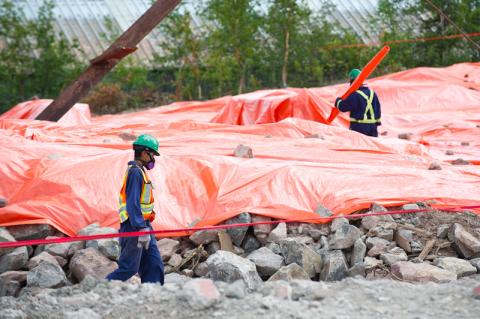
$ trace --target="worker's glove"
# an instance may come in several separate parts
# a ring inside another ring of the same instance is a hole
[[[338,108],[339,108],[339,106],[342,101],[343,100],[339,97],[337,97],[335,103],[335,107]]]
[[[155,219],[156,214],[153,210],[152,212],[148,218],[148,220],[152,223]]]
[[[139,236],[138,239],[137,247],[140,248],[142,248],[148,250],[150,243],[151,239],[151,235],[149,234],[144,234],[146,235]],[[151,230],[147,227],[140,230],[142,232],[149,231]]]

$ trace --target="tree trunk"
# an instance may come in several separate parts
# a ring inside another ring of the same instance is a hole
[[[288,78],[288,69],[289,49],[289,32],[290,31],[286,30],[285,37],[284,56],[282,70],[282,85],[283,87],[287,87],[288,86],[287,82]]]

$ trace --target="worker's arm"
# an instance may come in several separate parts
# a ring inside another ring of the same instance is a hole
[[[374,101],[373,101],[375,108],[375,118],[380,119],[381,119],[381,106],[377,95],[375,93],[374,97]],[[381,125],[381,122],[378,122],[377,125]]]
[[[141,229],[146,227],[146,224],[142,214],[140,204],[140,200],[143,183],[143,177],[141,172],[139,168],[132,167],[129,171],[126,186],[126,201],[127,211],[129,216],[130,224],[137,229]]]
[[[352,106],[352,100],[351,98],[353,94],[343,101],[342,99],[338,97],[336,100],[335,107],[338,109],[342,112],[347,112],[352,111],[353,107]]]

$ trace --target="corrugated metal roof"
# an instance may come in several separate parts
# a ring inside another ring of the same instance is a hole
[[[103,52],[110,44],[105,35],[109,33],[104,23],[107,19],[111,21],[114,28],[121,32],[125,31],[135,21],[151,6],[151,0],[53,0],[55,21],[54,25],[57,31],[62,31],[70,42],[78,40],[87,60],[97,56]],[[332,21],[337,21],[344,27],[353,30],[364,43],[377,42],[377,37],[370,23],[371,19],[376,13],[378,0],[331,0],[336,7],[332,15]],[[135,55],[140,61],[150,61],[155,53],[161,54],[161,35],[158,30],[154,30],[140,43],[139,48]],[[16,0],[15,4],[23,8],[28,19],[35,19],[44,0]],[[321,2],[317,0],[305,0],[314,12],[321,9]],[[195,9],[191,1],[185,1],[187,9],[193,13],[195,22],[200,26],[201,22],[195,15]]]

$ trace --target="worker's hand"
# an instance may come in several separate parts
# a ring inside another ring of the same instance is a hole
[[[151,222],[153,222],[155,219],[156,214],[155,211],[152,211],[152,212],[149,217],[148,220]]]
[[[150,234],[146,234],[138,237],[138,241],[137,246],[138,248],[142,248],[147,250],[149,247],[151,239],[151,235]],[[142,232],[149,231],[151,230],[147,227],[140,230]]]
[[[342,101],[343,100],[339,97],[337,97],[335,103],[335,107],[338,108],[339,108],[339,106]]]

